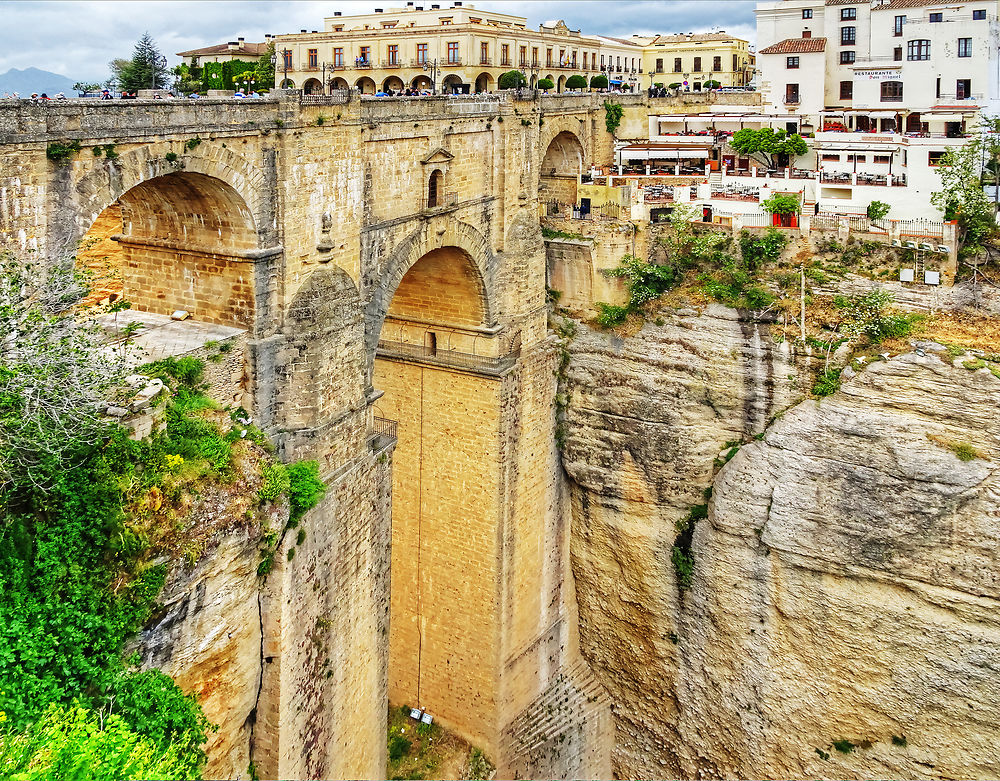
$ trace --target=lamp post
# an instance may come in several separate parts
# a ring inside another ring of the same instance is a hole
[[[276,74],[276,68],[277,56],[276,51],[272,51],[270,59],[270,63],[272,67],[272,80],[277,81],[273,78]]]
[[[322,81],[323,95],[327,94],[327,87],[328,87],[325,75],[326,71],[329,70],[333,73],[333,63],[324,62],[321,64],[322,72]]]
[[[287,81],[287,75],[289,63],[291,52],[291,50],[284,48],[282,51],[283,66],[284,76],[281,88],[285,88],[284,86]]]
[[[439,66],[437,58],[423,62],[423,70],[428,72],[431,74],[432,88],[431,93],[436,95],[436,80],[439,73]]]

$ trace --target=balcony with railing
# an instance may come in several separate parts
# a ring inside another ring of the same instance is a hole
[[[389,58],[391,59],[381,61],[381,67],[384,69],[394,69],[402,67],[402,62],[398,59]]]
[[[377,415],[374,415],[372,427],[369,432],[368,441],[373,452],[377,453],[387,448],[396,444],[398,440],[398,422]]]
[[[462,65],[462,60],[461,56],[447,57],[442,64],[448,66],[458,66]]]
[[[355,69],[370,69],[373,67],[373,63],[369,60],[357,58],[354,64]]]
[[[480,373],[499,374],[513,367],[520,355],[519,345],[501,356],[481,355],[464,351],[439,348],[431,345],[384,339],[378,341],[377,357],[414,362],[459,369],[464,369]]]

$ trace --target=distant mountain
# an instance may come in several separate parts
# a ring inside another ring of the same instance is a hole
[[[0,98],[9,93],[18,92],[22,98],[30,96],[32,92],[45,93],[50,96],[62,90],[68,97],[76,94],[73,90],[74,80],[58,74],[31,67],[23,70],[11,69],[5,73],[0,75]]]

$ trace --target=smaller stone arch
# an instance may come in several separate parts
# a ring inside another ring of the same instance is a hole
[[[566,78],[564,75],[560,75],[556,84],[557,92],[562,93],[565,87]]]
[[[492,91],[494,83],[493,76],[487,72],[483,72],[476,78],[475,87],[475,91],[478,93],[483,93]]]
[[[397,92],[403,90],[405,85],[401,78],[395,75],[391,75],[384,80],[382,85],[382,89],[385,93],[390,91]]]
[[[374,95],[376,91],[376,85],[373,79],[364,75],[355,82],[355,88],[359,90],[363,94]]]
[[[279,89],[296,89],[295,85],[294,80],[287,78],[282,80]]]
[[[307,95],[319,95],[324,93],[322,82],[319,79],[311,78],[303,83],[303,92]]]
[[[445,76],[442,82],[442,91],[446,93],[452,93],[464,83],[462,78],[463,77],[457,74],[450,74]]]
[[[422,74],[414,77],[410,83],[411,89],[420,90],[431,90],[433,85],[429,77]]]
[[[538,79],[536,75],[532,75],[529,82],[529,86],[531,89],[535,89],[537,87],[537,83]]]
[[[331,89],[338,90],[346,90],[350,89],[350,85],[345,79],[338,77],[331,79]]]

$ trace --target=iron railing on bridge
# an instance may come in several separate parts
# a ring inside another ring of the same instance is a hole
[[[564,217],[581,220],[618,220],[629,216],[629,212],[618,204],[611,203],[593,207],[587,208],[574,204],[552,200],[544,202],[546,216]]]
[[[398,441],[398,422],[376,415],[373,418],[373,425],[369,437],[369,441],[373,450],[378,451]]]

